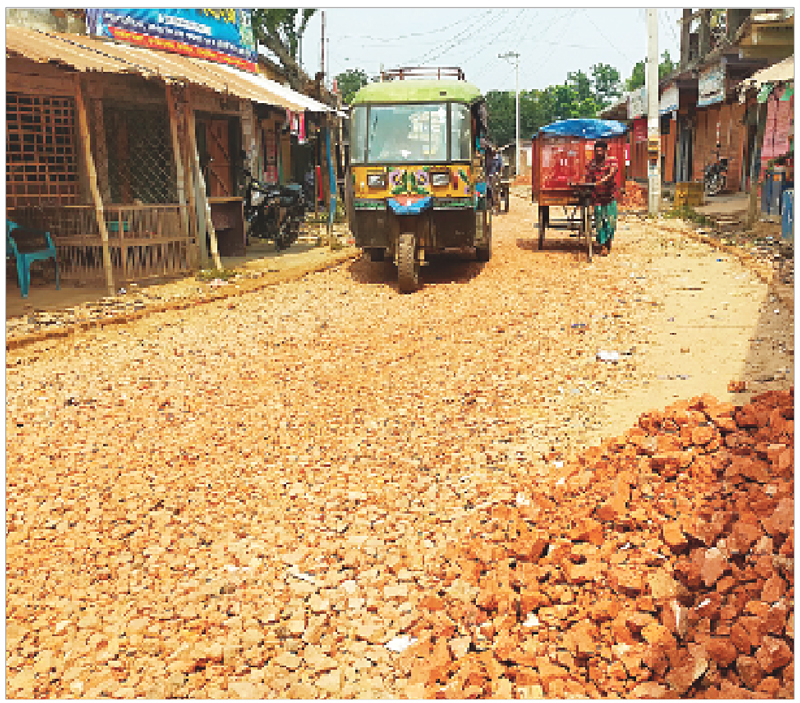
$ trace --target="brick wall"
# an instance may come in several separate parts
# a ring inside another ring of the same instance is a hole
[[[717,126],[720,114],[720,104],[698,109],[695,130],[693,137],[693,167],[692,180],[702,180],[705,167],[716,158],[716,150]]]
[[[670,120],[670,129],[669,134],[661,135],[661,152],[664,156],[663,162],[664,166],[662,176],[662,181],[669,183],[675,182],[675,177],[676,147],[678,130],[678,126],[677,120]]]
[[[742,162],[744,155],[747,130],[746,126],[743,122],[745,117],[746,104],[736,102],[731,104],[729,128],[728,167],[727,189],[737,191],[742,189]]]
[[[745,113],[746,105],[737,102],[718,104],[698,109],[695,130],[693,137],[694,150],[693,157],[693,180],[702,180],[705,166],[716,160],[716,144],[719,137],[720,156],[728,158],[728,169],[727,190],[736,191],[740,189],[742,162],[746,129],[742,122]]]

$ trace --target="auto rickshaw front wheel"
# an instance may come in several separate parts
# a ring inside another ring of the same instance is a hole
[[[416,256],[416,238],[414,233],[402,233],[399,238],[398,245],[397,267],[398,269],[398,285],[401,292],[408,293],[418,290],[420,286],[420,264]]]
[[[487,262],[490,260],[492,251],[492,244],[491,231],[487,238],[486,242],[486,246],[482,247],[476,247],[475,252],[476,260],[482,262]]]

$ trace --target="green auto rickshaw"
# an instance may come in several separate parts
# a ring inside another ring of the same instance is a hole
[[[465,80],[460,68],[403,68],[382,73],[381,81],[362,86],[353,99],[350,118],[350,146],[347,185],[351,190],[349,212],[350,227],[357,245],[375,261],[390,257],[397,267],[399,289],[405,293],[420,287],[420,266],[425,265],[427,254],[453,248],[474,248],[477,260],[488,261],[491,254],[491,201],[488,194],[485,155],[487,116],[485,102],[477,88]]]

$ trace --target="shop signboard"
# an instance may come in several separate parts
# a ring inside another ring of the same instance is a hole
[[[703,69],[700,73],[698,80],[698,94],[697,107],[703,107],[720,102],[724,99],[724,87],[725,71],[723,66],[719,63]]]
[[[214,62],[226,64],[239,69],[253,72],[257,72],[257,56],[251,21],[251,11],[242,9],[125,9],[91,8],[86,10],[87,31],[91,35],[110,38],[133,45],[177,53]]]
[[[679,90],[677,84],[668,85],[660,96],[659,105],[659,115],[663,116],[663,115],[678,111],[679,107]]]
[[[647,114],[647,98],[646,87],[642,85],[642,87],[629,93],[628,108],[628,119],[633,119]]]
[[[648,126],[646,117],[635,119],[632,126],[633,140],[634,143],[641,143],[647,141]]]

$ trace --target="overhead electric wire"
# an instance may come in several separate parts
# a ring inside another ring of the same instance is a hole
[[[429,32],[424,32],[405,35],[407,37],[418,35],[419,36],[431,34],[441,34],[442,32],[462,24],[469,23],[469,26],[463,29],[456,37],[459,37],[474,27],[477,28],[487,16],[496,11],[493,7],[486,10],[477,16],[470,16],[452,23],[442,28],[438,28]],[[358,49],[367,49],[370,47],[362,42],[360,45],[355,46],[351,43],[348,52],[351,56],[350,61],[365,64],[375,64],[381,67],[385,62],[372,59],[359,59]],[[426,59],[418,59],[416,60],[399,62],[407,65],[422,64]],[[397,37],[384,40],[378,37],[373,38],[382,42],[379,46],[384,46],[388,42],[394,41]],[[424,56],[436,51],[436,48],[427,50]],[[438,40],[440,47],[442,42]],[[358,36],[356,35],[344,35],[347,36]],[[376,71],[373,75],[378,75]],[[356,52],[352,51],[356,48]]]
[[[476,50],[470,50],[470,58],[473,58],[483,53],[488,49],[497,47],[492,44],[496,39],[507,32],[509,27],[513,24],[515,24],[519,16],[524,12],[525,8],[523,8],[518,14],[509,21],[509,23],[490,39],[486,40],[481,48]],[[505,43],[510,45],[510,41]]]
[[[566,15],[571,13],[567,12],[551,19],[546,29],[543,30],[542,34],[547,34],[551,30],[555,23],[565,18]],[[494,68],[493,64],[486,63],[484,66],[483,70],[479,71],[477,75],[479,77],[485,74],[490,69]],[[536,40],[536,37],[529,37],[521,41]],[[574,10],[570,11],[574,13]]]
[[[667,10],[662,10],[659,17],[662,21],[668,28],[673,38],[673,39],[680,50],[680,41],[675,30],[673,26],[673,22],[668,19],[666,15]]]
[[[473,20],[475,17],[468,16],[444,27],[440,27],[429,31],[413,33],[401,36],[397,36],[389,38],[379,37],[375,37],[368,35],[343,35],[338,39],[352,39],[359,38],[366,39],[388,43],[396,41],[402,41],[411,38],[436,34],[440,34],[456,26]]]
[[[632,60],[630,57],[619,49],[615,42],[611,42],[605,34],[589,14],[588,10],[586,8],[582,8],[585,15],[600,34],[602,38],[606,41],[608,45],[615,49],[620,55],[628,61]]]
[[[434,60],[451,49],[460,41],[468,39],[476,33],[482,26],[483,17],[495,11],[494,9],[489,9],[479,17],[477,22],[472,26],[465,29],[461,32],[453,37],[444,41],[443,44],[449,44],[437,52],[436,49],[428,52],[411,63],[422,64],[428,61]],[[505,8],[501,12],[505,13],[509,10]]]
[[[537,71],[531,76],[538,76],[541,71],[549,62],[552,58],[555,52],[550,52],[543,62],[540,62],[537,66]],[[573,15],[577,12],[578,8],[572,8],[569,12],[560,19],[566,19]],[[569,27],[565,27],[562,33],[559,38],[559,42],[568,28]]]

